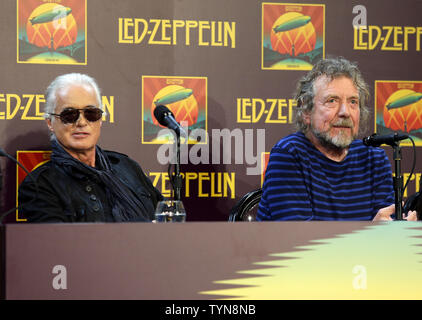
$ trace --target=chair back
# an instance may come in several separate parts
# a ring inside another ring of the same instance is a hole
[[[422,220],[422,178],[420,181],[419,192],[417,192],[407,198],[403,207],[403,211],[406,215],[408,211],[415,211],[416,209],[417,214],[417,218],[418,220]]]
[[[262,190],[260,187],[259,189],[249,192],[242,197],[236,204],[232,209],[229,216],[229,221],[233,222],[238,221],[248,221],[248,222],[256,220],[257,208],[262,196]]]

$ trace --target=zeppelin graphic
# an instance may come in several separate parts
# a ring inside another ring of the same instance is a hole
[[[66,8],[61,6],[57,6],[52,9],[36,16],[29,20],[33,26],[35,24],[45,23],[64,18],[71,13],[72,9],[70,8]]]
[[[298,16],[296,17],[291,19],[283,23],[278,25],[273,29],[275,33],[288,31],[291,30],[304,26],[310,22],[311,20],[312,19],[308,16]]]
[[[142,143],[149,144],[162,144],[169,143],[174,139],[172,133],[161,134],[160,131],[165,128],[159,124],[154,115],[155,108],[160,105],[164,105],[169,108],[174,115],[176,121],[186,128],[188,132],[197,129],[207,130],[207,78],[197,77],[188,77],[142,76],[142,116],[143,120],[142,131]],[[207,141],[199,141],[189,138],[188,144],[203,143]]]
[[[262,69],[285,70],[311,70],[314,64],[318,61],[324,58],[324,51],[325,5],[301,4],[289,4],[263,3],[262,6]]]
[[[86,65],[87,61],[86,24],[86,0],[66,0],[45,2],[40,0],[18,0],[17,12],[18,22],[17,57],[17,63],[50,64],[59,64]]]
[[[182,88],[169,93],[159,99],[155,101],[154,102],[156,106],[161,105],[166,105],[181,101],[187,98],[192,95],[193,91],[192,89],[188,89]]]
[[[379,134],[388,134],[396,132],[409,134],[414,139],[416,146],[422,146],[422,81],[412,81],[408,82],[402,81],[375,81],[375,131]],[[400,143],[405,146],[412,146],[411,141],[405,140]]]
[[[422,99],[422,93],[409,93],[402,97],[394,100],[386,105],[387,110],[404,107],[412,104],[417,102]]]

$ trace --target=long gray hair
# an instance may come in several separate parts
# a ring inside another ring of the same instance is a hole
[[[328,77],[331,80],[344,76],[351,79],[359,92],[360,120],[360,128],[365,128],[365,124],[369,116],[369,109],[367,105],[369,98],[369,88],[356,64],[355,64],[341,57],[320,60],[309,73],[299,80],[296,90],[295,97],[297,104],[295,121],[296,129],[305,133],[309,130],[309,125],[304,122],[304,115],[312,112],[315,93],[314,85],[317,78],[324,75]]]

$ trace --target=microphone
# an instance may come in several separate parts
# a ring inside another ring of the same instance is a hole
[[[2,156],[7,158],[11,160],[21,167],[33,182],[36,189],[36,194],[34,198],[32,199],[27,203],[24,205],[28,205],[30,204],[38,198],[38,194],[39,190],[38,185],[36,181],[30,172],[16,159],[8,154],[1,148],[0,149],[0,157]],[[0,225],[2,225],[2,222],[5,217],[11,213],[15,211],[23,205],[19,204],[18,207],[13,208],[9,210],[4,213],[0,214]]]
[[[177,135],[178,136],[182,135],[186,137],[187,136],[185,131],[175,119],[174,115],[173,114],[167,107],[163,105],[158,105],[154,110],[154,115],[158,122],[162,125],[171,129],[175,131]]]
[[[369,146],[378,147],[383,144],[386,144],[392,146],[396,144],[396,142],[409,138],[409,135],[405,134],[400,134],[396,132],[397,133],[385,135],[379,135],[375,134],[375,133],[370,136],[363,138],[363,141],[364,145]]]

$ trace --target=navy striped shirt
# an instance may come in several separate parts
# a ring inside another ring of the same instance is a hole
[[[388,158],[383,149],[364,146],[361,140],[354,140],[350,146],[348,153],[343,161],[337,162],[328,158],[315,148],[302,132],[297,132],[282,139],[273,147],[266,171],[262,197],[259,206],[257,217],[257,221],[266,220],[372,220],[378,210],[394,203],[394,194],[391,168]]]

